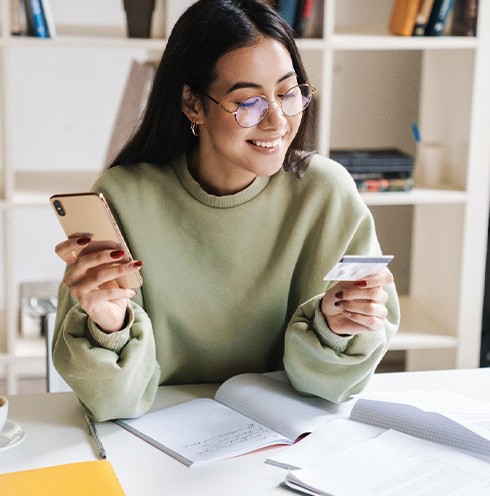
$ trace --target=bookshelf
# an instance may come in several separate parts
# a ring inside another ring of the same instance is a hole
[[[369,146],[394,146],[414,155],[417,150],[410,131],[410,122],[418,122],[423,139],[441,141],[445,147],[445,182],[435,189],[425,189],[416,176],[416,187],[408,193],[363,193],[363,198],[374,213],[383,249],[396,255],[391,266],[401,295],[402,324],[391,350],[404,353],[407,370],[478,367],[486,250],[489,195],[490,73],[490,29],[490,6],[480,1],[478,37],[397,37],[389,34],[387,28],[392,1],[366,2],[362,0],[319,0],[323,37],[297,40],[319,97],[316,132],[317,149],[327,156],[330,148]],[[19,283],[28,281],[60,279],[64,268],[53,252],[53,246],[63,235],[50,211],[47,197],[54,192],[88,189],[101,169],[131,61],[157,58],[164,48],[165,38],[126,39],[122,0],[50,0],[58,36],[47,40],[10,36],[9,18],[10,0],[0,0],[0,307],[0,374],[7,373],[9,392],[15,392],[17,376],[44,374],[45,352],[43,339],[28,340],[18,335]],[[157,0],[157,5],[180,6],[180,0]]]

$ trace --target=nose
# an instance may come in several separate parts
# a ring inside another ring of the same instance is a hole
[[[281,128],[286,120],[286,117],[282,110],[280,102],[276,100],[272,101],[269,101],[269,110],[265,118],[260,122],[259,126],[265,129],[276,129]]]

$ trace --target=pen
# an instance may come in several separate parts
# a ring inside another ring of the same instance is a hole
[[[89,434],[94,440],[96,444],[99,454],[102,459],[106,459],[106,453],[103,445],[99,437],[94,423],[92,419],[90,419],[88,415],[85,415],[85,418],[89,432]]]
[[[412,132],[416,143],[420,143],[421,141],[421,137],[419,129],[417,124],[416,123],[412,123],[411,126]]]

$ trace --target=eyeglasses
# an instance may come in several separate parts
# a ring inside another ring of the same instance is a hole
[[[203,92],[203,94],[225,111],[234,115],[238,125],[244,128],[249,128],[257,125],[265,119],[269,112],[271,104],[277,103],[284,114],[290,117],[300,114],[305,110],[311,101],[313,94],[317,91],[314,87],[308,84],[300,84],[291,88],[281,97],[277,100],[273,101],[269,101],[265,96],[255,96],[248,98],[239,104],[236,110],[231,110],[226,108],[211,96]]]

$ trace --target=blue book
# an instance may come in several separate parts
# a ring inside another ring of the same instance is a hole
[[[454,0],[435,0],[427,25],[425,33],[426,36],[440,36],[444,34],[444,28],[447,20],[454,6]]]
[[[49,38],[49,33],[46,20],[44,14],[42,7],[41,0],[25,0],[26,13],[29,30],[29,34],[36,37],[43,38]]]
[[[286,21],[293,30],[296,26],[296,23],[298,7],[298,0],[279,0],[278,3],[277,10]]]

